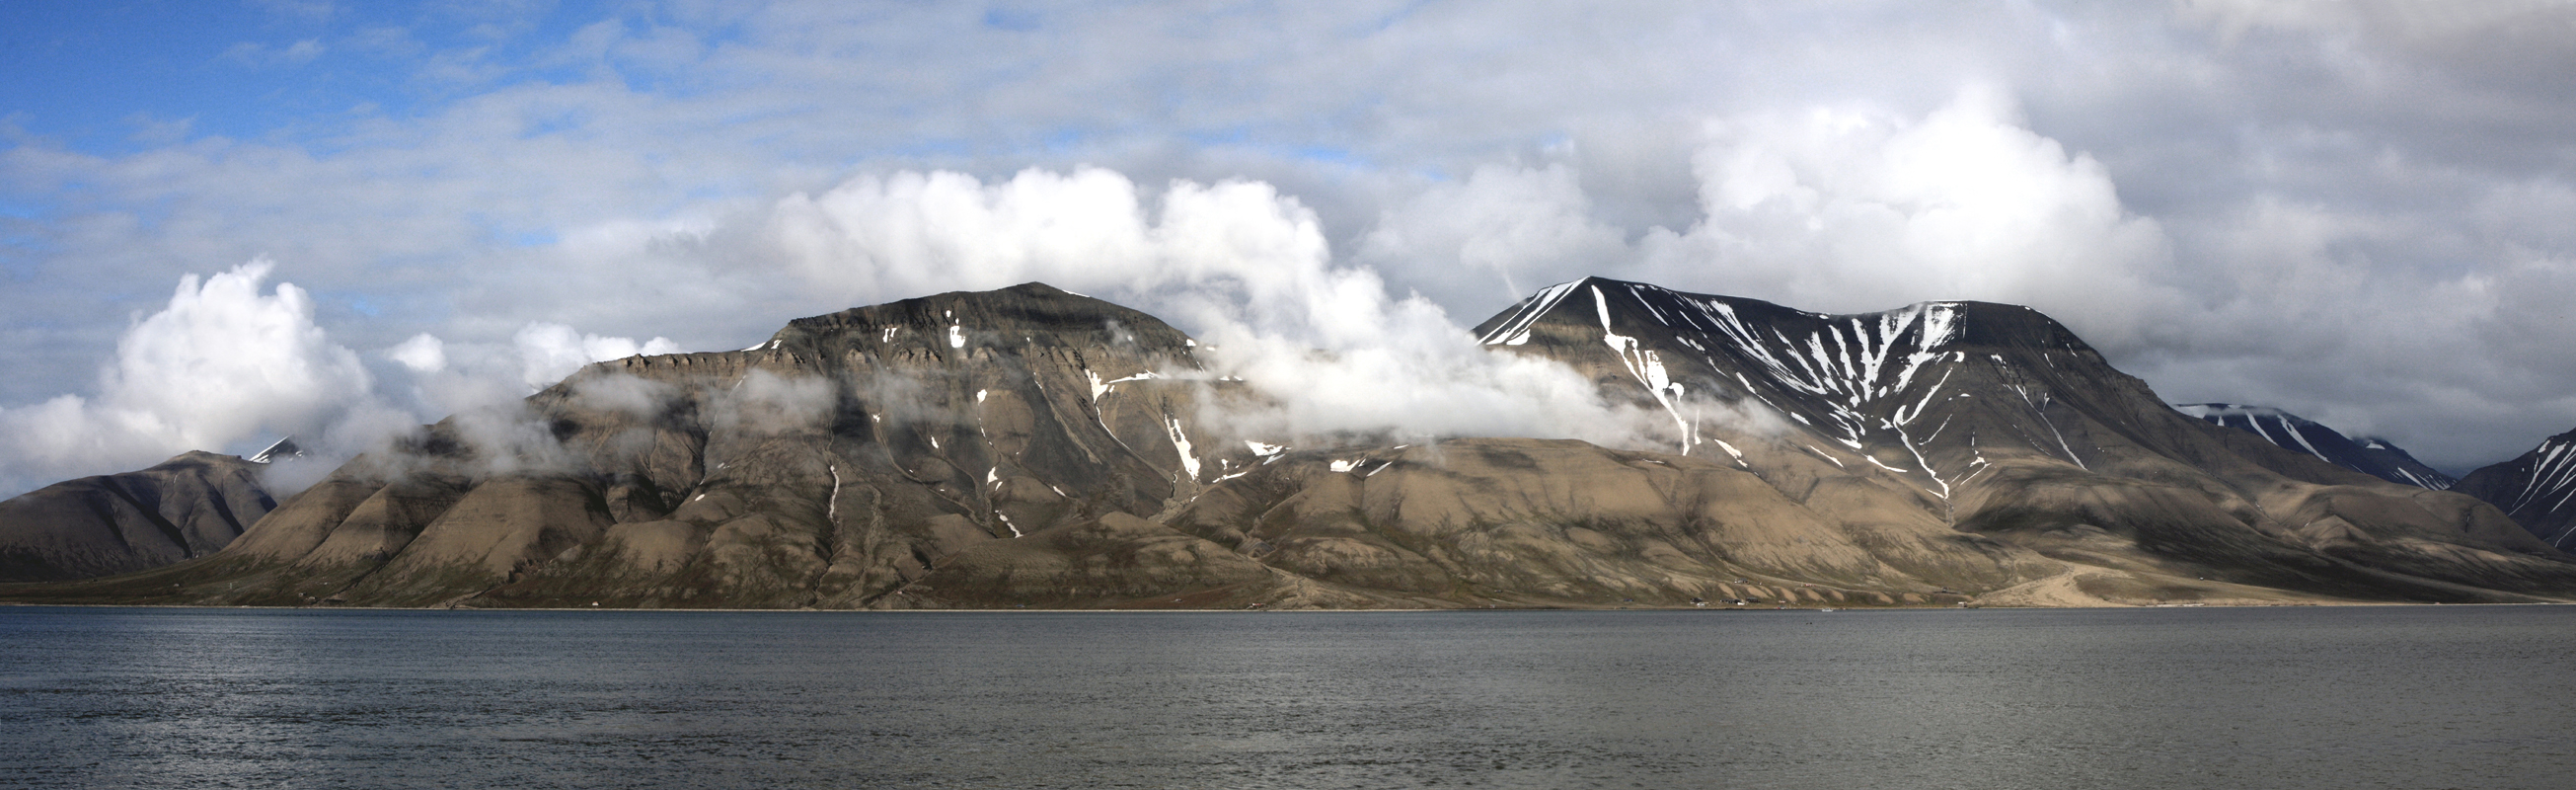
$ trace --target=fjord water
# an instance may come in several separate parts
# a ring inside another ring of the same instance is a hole
[[[2576,774],[2576,607],[2395,607],[2270,609],[1341,613],[958,613],[472,612],[21,608],[0,608],[0,786],[127,787],[1366,787],[2145,788],[2564,787]]]

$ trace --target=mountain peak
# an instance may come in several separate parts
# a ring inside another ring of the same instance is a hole
[[[2250,432],[2281,448],[2393,482],[2438,490],[2451,488],[2458,480],[2427,466],[2391,442],[2377,437],[2350,438],[2327,426],[2275,407],[2225,403],[2173,404],[2174,410],[2216,425]]]
[[[770,339],[745,351],[780,350],[824,351],[827,338],[857,338],[883,344],[907,342],[958,350],[981,344],[1060,346],[1133,344],[1152,352],[1175,353],[1197,345],[1186,334],[1143,312],[1034,281],[989,291],[955,291],[792,320]]]
[[[1786,320],[1800,324],[1850,323],[1887,327],[1921,327],[1915,341],[1920,351],[1956,343],[1975,346],[2020,346],[2091,351],[2071,330],[2037,310],[2017,305],[1961,300],[1926,301],[1878,312],[1833,314],[1804,311],[1753,298],[1682,292],[1651,284],[1593,276],[1545,288],[1476,327],[1480,341],[1488,345],[1518,345],[1528,342],[1532,326],[1543,322],[1610,323],[1613,317],[1637,313],[1634,318],[1679,330],[1706,332],[1744,321],[1775,326]]]
[[[2576,429],[2552,436],[2519,457],[2468,472],[2454,489],[2477,496],[2496,505],[2537,537],[2562,550],[2576,551],[2576,451]]]

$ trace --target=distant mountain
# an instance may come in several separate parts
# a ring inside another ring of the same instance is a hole
[[[2471,471],[2453,489],[2491,502],[2542,540],[2562,550],[2576,550],[2576,430],[2551,437],[2515,459]]]
[[[2416,460],[2402,448],[2376,437],[2349,438],[2329,427],[2276,408],[2217,403],[2175,404],[2176,410],[2214,424],[2248,431],[2282,448],[2389,481],[2436,490],[2450,489],[2457,480]]]
[[[1263,397],[1206,368],[1192,339],[1147,314],[1040,285],[932,296],[793,321],[754,350],[631,358],[592,365],[512,410],[456,415],[387,452],[357,459],[288,501],[215,556],[111,579],[0,589],[0,600],[109,603],[832,608],[1670,606],[1743,603],[2089,605],[2173,602],[2576,600],[2576,564],[2476,498],[2384,482],[2176,412],[2056,322],[2028,308],[1969,302],[1926,303],[1883,313],[1822,316],[1761,302],[1595,278],[1551,287],[1477,327],[1492,352],[1546,356],[1590,377],[1604,399],[1646,415],[1635,447],[1500,436],[1389,445],[1366,437],[1247,436],[1216,407],[1258,405]]]
[[[261,465],[238,457],[191,451],[144,470],[64,481],[0,502],[0,582],[50,581],[88,578],[143,570],[216,553],[276,506],[257,474]]]

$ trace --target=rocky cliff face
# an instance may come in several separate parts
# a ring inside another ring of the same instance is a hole
[[[2529,452],[2510,460],[2473,471],[2456,483],[2454,490],[2478,497],[2495,505],[2544,542],[2562,550],[2576,550],[2576,430],[2551,437]]]
[[[192,451],[141,471],[82,478],[59,483],[0,502],[0,582],[54,581],[129,573],[214,554],[276,506],[258,479],[259,465],[237,457]]]
[[[1387,446],[1231,434],[1204,405],[1259,397],[1203,370],[1192,340],[1147,315],[1039,285],[929,297],[795,321],[752,351],[636,358],[594,365],[507,414],[460,414],[393,450],[356,461],[284,505],[218,556],[117,579],[0,592],[18,600],[387,605],[699,607],[1387,607],[1516,605],[2043,604],[2353,600],[2543,601],[2576,594],[2576,565],[2470,497],[2388,484],[2176,413],[2045,315],[2001,304],[1933,303],[1880,314],[1835,317],[1618,281],[1589,280],[1548,289],[1479,329],[1496,352],[1546,355],[1592,377],[1605,394],[1658,413],[1636,448],[1505,437]]]

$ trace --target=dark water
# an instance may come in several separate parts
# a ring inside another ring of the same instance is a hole
[[[0,786],[89,787],[1030,787],[2475,788],[2576,787],[2576,607],[2423,607],[2419,608],[2063,611],[1007,614],[391,612],[0,608]]]

